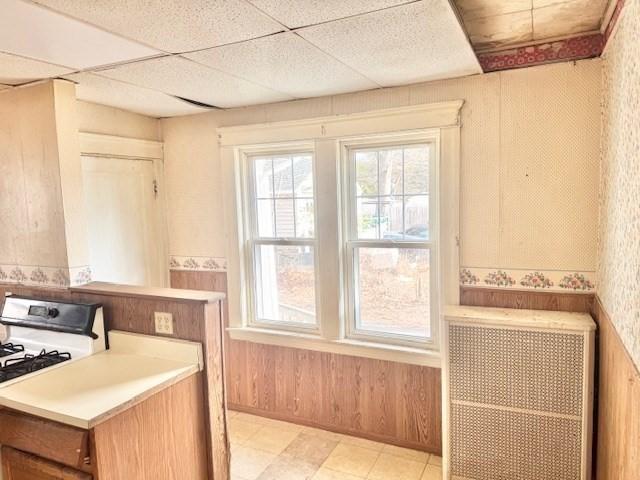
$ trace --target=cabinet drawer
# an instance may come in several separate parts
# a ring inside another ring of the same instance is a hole
[[[91,480],[92,476],[74,469],[54,463],[36,456],[7,447],[2,447],[2,466],[5,480]]]
[[[39,456],[60,463],[77,468],[87,469],[89,462],[89,431],[68,426],[51,421],[8,410],[0,410],[0,444]]]

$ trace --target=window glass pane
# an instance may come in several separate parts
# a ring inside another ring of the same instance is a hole
[[[374,239],[378,238],[378,219],[377,215],[378,207],[378,197],[365,197],[357,199],[357,230],[359,239]]]
[[[254,161],[255,181],[256,194],[258,198],[269,198],[273,196],[272,169],[272,162],[270,158],[268,159],[257,159]]]
[[[356,195],[374,195],[378,193],[378,171],[377,152],[365,151],[356,151],[355,156],[356,182]]]
[[[275,237],[274,224],[274,200],[268,199],[266,200],[257,200],[257,211],[258,233],[260,237]]]
[[[379,158],[379,174],[380,178],[379,195],[402,195],[402,153],[402,149],[394,149],[392,150],[381,150]]]
[[[430,238],[429,233],[429,195],[417,195],[415,196],[409,196],[405,197],[405,229],[404,233],[405,240],[416,241],[426,240]]]
[[[303,325],[312,325],[316,324],[315,305],[315,285],[313,248],[309,246],[289,246],[257,245],[256,250],[257,302],[258,318],[267,321],[277,321],[295,323]]]
[[[275,195],[277,197],[293,197],[293,184],[292,165],[292,161],[290,157],[283,158],[273,158],[274,177]]]
[[[385,196],[380,198],[380,234],[383,239],[392,240],[403,240],[403,202],[402,197],[397,197]]]
[[[312,159],[310,155],[302,155],[300,156],[294,156],[293,161],[294,188],[296,197],[312,197],[314,192],[313,187],[313,174]]]
[[[296,215],[296,236],[299,238],[309,238],[314,237],[314,201],[310,199],[295,199]]]
[[[276,235],[281,238],[286,237],[291,238],[295,236],[294,223],[294,201],[291,197],[286,199],[275,199],[276,217]]]
[[[429,193],[429,148],[426,146],[416,146],[410,147],[404,149],[404,194],[408,194]]]
[[[355,248],[355,259],[357,270],[357,280],[356,291],[358,310],[356,314],[356,329],[372,332],[406,335],[425,338],[430,337],[430,304],[429,249],[377,248]]]

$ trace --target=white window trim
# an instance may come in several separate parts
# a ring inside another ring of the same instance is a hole
[[[340,186],[334,181],[339,178],[340,158],[340,142],[348,142],[350,138],[359,138],[380,134],[407,134],[435,132],[439,135],[440,154],[439,161],[441,185],[439,199],[440,222],[439,229],[439,288],[440,306],[459,304],[458,266],[459,262],[459,217],[460,111],[464,101],[453,101],[441,103],[298,121],[236,127],[218,128],[224,184],[225,222],[228,228],[228,268],[229,332],[233,339],[343,354],[436,367],[440,366],[440,352],[404,346],[345,339],[341,248],[339,231],[316,230],[316,244],[323,246],[316,251],[316,263],[324,266],[318,273],[318,289],[317,314],[321,315],[320,334],[266,329],[248,326],[246,260],[243,249],[247,240],[240,214],[245,199],[242,184],[242,155],[253,150],[263,151],[267,148],[285,149],[306,141],[314,145],[314,158],[316,199],[323,197],[325,207],[316,212],[316,226],[323,216],[341,211],[338,203],[341,196]],[[442,330],[441,312],[437,321],[437,329]],[[321,161],[326,168],[317,169]]]

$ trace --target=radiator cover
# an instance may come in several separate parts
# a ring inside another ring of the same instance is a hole
[[[594,322],[587,314],[464,307],[450,307],[445,310],[444,415],[444,478],[471,480],[585,480],[590,479],[593,378]]]

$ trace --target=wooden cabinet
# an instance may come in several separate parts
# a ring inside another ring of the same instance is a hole
[[[37,456],[19,451],[9,447],[2,447],[2,460],[3,476],[4,480],[92,480],[92,476],[86,473],[49,461]]]

